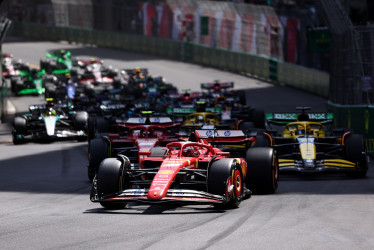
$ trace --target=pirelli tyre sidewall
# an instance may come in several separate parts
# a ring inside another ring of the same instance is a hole
[[[279,172],[279,168],[278,161],[275,150],[269,147],[258,147],[254,148],[249,148],[246,153],[247,168],[246,187],[250,189],[254,194],[271,194],[276,192],[278,186]]]
[[[227,203],[223,204],[223,208],[237,208],[243,199],[244,185],[243,175],[239,163],[233,158],[222,158],[224,159],[219,159],[212,162],[208,169],[207,184],[207,191],[210,193],[227,197]],[[218,205],[216,207],[220,208],[222,206]],[[234,186],[232,190],[230,186]]]

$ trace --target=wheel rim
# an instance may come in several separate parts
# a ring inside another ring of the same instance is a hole
[[[232,189],[230,192],[230,187],[232,184],[232,177],[230,177],[227,179],[226,190],[226,196],[228,199],[231,195],[232,197]]]
[[[235,197],[239,197],[241,195],[242,191],[242,179],[240,173],[241,172],[237,169],[236,168],[234,175],[234,185]]]
[[[279,175],[278,160],[278,159],[273,155],[273,182],[274,190],[277,186]]]

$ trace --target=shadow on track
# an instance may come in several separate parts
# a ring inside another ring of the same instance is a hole
[[[96,203],[98,208],[88,210],[83,213],[115,214],[121,214],[142,215],[146,215],[163,214],[167,215],[174,214],[186,214],[209,213],[213,213],[222,214],[226,212],[226,210],[219,209],[215,209],[212,205],[187,205],[165,204],[153,204],[149,205],[145,204],[131,202],[123,209],[112,210],[106,209],[101,207],[99,203]]]

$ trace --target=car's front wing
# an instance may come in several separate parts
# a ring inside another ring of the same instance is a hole
[[[297,172],[306,173],[329,172],[350,172],[359,171],[360,169],[357,163],[342,159],[330,159],[318,160],[312,165],[306,166],[304,162],[300,160],[288,159],[283,159],[281,158],[278,160],[279,164],[279,172]]]
[[[101,198],[96,195],[91,195],[91,202],[97,202],[110,201],[117,202],[121,201],[125,202],[129,202],[133,201],[145,203],[166,203],[172,202],[188,204],[222,204],[227,202],[227,198],[222,195],[215,195],[207,192],[185,189],[169,189],[164,197],[160,199],[148,199],[148,189],[128,189],[112,195],[107,195]]]

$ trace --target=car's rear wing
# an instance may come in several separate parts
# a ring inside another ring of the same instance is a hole
[[[212,83],[201,83],[201,89],[210,90],[223,89],[234,88],[234,82],[214,82]]]
[[[198,139],[202,139],[214,144],[241,144],[246,142],[252,138],[248,136],[241,130],[230,130],[208,129],[196,129],[195,133]]]
[[[153,125],[158,125],[171,124],[174,122],[168,117],[130,117],[132,118],[128,118],[126,122],[125,121],[126,125],[148,125],[146,124]]]
[[[179,116],[182,115],[186,115],[197,112],[196,108],[194,107],[177,107],[173,108],[168,108],[166,109],[166,113],[170,115],[175,115]],[[222,108],[220,107],[204,107],[204,109],[203,111],[199,110],[198,112],[210,112],[218,114],[221,114],[222,110]]]
[[[296,113],[282,113],[278,112],[280,113],[266,113],[266,119],[268,123],[283,125],[288,123],[297,121],[300,114]],[[333,121],[334,117],[333,113],[321,112],[314,112],[310,113],[305,113],[310,118],[307,118],[311,121],[319,122],[324,123],[329,123]]]
[[[136,68],[132,68],[130,69],[121,69],[120,72],[122,73],[126,73],[128,75],[134,75],[137,69]],[[145,74],[143,75],[148,75],[148,69],[146,68],[140,68],[140,73]]]
[[[100,109],[104,111],[122,110],[123,110],[127,107],[126,106],[125,104],[108,104],[106,105],[102,104],[101,106],[100,104]]]

